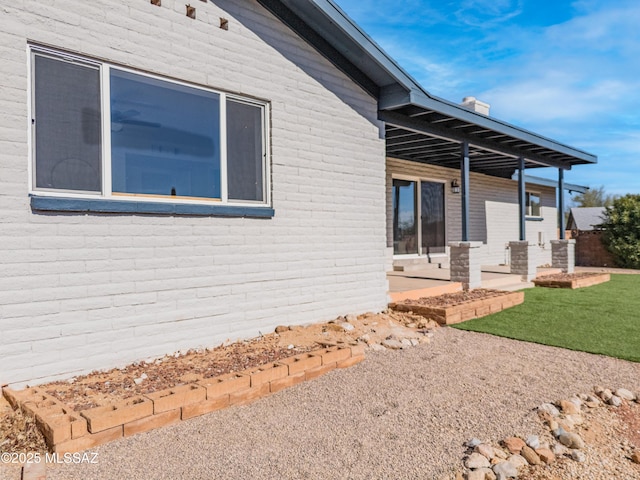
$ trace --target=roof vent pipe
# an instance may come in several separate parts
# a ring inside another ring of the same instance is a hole
[[[470,110],[484,115],[489,116],[490,105],[486,103],[479,100],[472,96],[468,96],[463,98],[461,106]]]

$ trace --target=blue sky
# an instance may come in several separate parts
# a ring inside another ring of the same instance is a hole
[[[608,194],[640,193],[640,2],[633,0],[440,0],[336,0],[337,4],[407,71],[431,93],[451,101],[460,102],[464,96],[473,96],[490,104],[492,116],[597,155],[599,165],[577,166],[565,174],[565,181],[593,187],[603,186]],[[528,174],[557,178],[556,170],[535,169]]]

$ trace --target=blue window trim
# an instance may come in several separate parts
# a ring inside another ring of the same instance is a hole
[[[248,206],[211,205],[176,203],[98,199],[92,199],[61,197],[55,197],[31,195],[31,207],[33,211],[44,211],[90,213],[137,214],[200,216],[238,217],[261,218],[272,218],[276,213],[273,208]]]
[[[543,217],[525,217],[526,222],[527,221],[531,221],[538,222],[545,220],[544,219]]]

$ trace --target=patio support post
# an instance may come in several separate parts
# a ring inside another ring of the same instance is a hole
[[[565,210],[564,193],[565,190],[564,185],[564,170],[560,168],[558,170],[558,215],[559,237],[561,241],[565,239],[565,225],[564,208]]]
[[[525,173],[525,164],[524,157],[518,157],[518,188],[519,210],[519,241],[526,241],[526,227],[525,223],[526,209],[526,204],[525,181],[524,177]]]
[[[481,263],[482,257],[481,253],[482,242],[449,242],[450,252],[450,281],[461,283],[464,290],[469,290],[481,287]]]
[[[469,170],[470,166],[469,153],[469,145],[466,141],[461,143],[461,163],[460,167],[461,173],[461,186],[462,232],[462,242],[469,242],[469,211],[470,207],[469,188]]]
[[[519,233],[520,237],[519,241],[513,241],[509,242],[510,254],[511,258],[510,265],[510,269],[511,273],[521,275],[523,281],[528,282],[535,278],[537,271],[537,252],[539,248],[535,243],[530,244],[526,239],[526,205],[525,182],[525,161],[524,157],[518,157],[518,192],[519,214]]]

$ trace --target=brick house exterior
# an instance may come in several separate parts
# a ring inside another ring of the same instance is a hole
[[[524,206],[512,174],[519,167],[552,166],[562,169],[596,160],[592,156],[429,95],[330,0],[214,0],[188,5],[177,0],[97,0],[93,2],[56,1],[52,3],[25,1],[1,6],[0,53],[0,216],[0,384],[38,383],[261,334],[280,324],[307,324],[345,314],[382,310],[387,304],[387,273],[394,253],[391,189],[395,175],[433,178],[445,185],[447,242],[470,238],[484,242],[486,262],[502,263],[505,242],[517,239],[517,215],[524,216]],[[437,134],[456,152],[462,143],[468,151],[460,168],[436,157],[420,162],[394,151],[390,138],[405,128],[429,142]],[[533,242],[554,237],[555,188],[541,188],[538,200],[546,214],[525,237]],[[416,119],[409,110],[445,118],[438,126]],[[472,219],[469,233],[463,228],[470,209],[465,206],[469,170]],[[462,181],[462,196],[448,192],[453,177]],[[487,152],[492,152],[492,170],[486,166]]]

